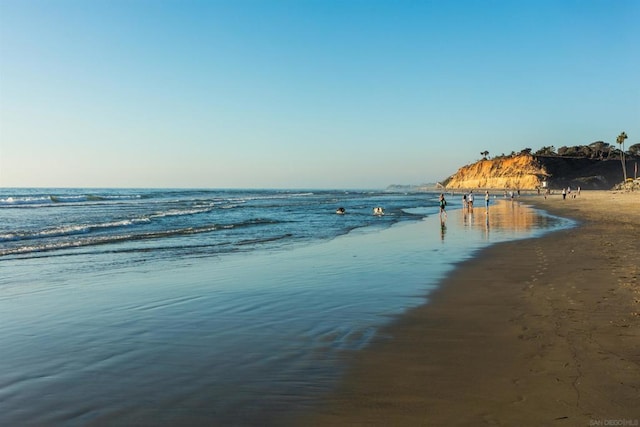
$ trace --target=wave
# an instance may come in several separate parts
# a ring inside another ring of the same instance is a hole
[[[73,248],[127,242],[159,239],[171,237],[192,235],[213,232],[219,230],[226,230],[234,228],[262,225],[276,224],[281,222],[268,219],[262,219],[258,218],[230,224],[216,224],[167,230],[130,234],[125,234],[105,236],[95,236],[83,238],[79,238],[75,240],[67,240],[28,245],[6,249],[0,249],[0,257],[11,255],[20,255],[38,252],[42,252]],[[105,223],[98,225],[103,227],[112,226],[119,226],[114,223]],[[81,226],[67,227],[78,232],[83,229]],[[46,235],[41,232],[39,237],[55,237],[54,233]],[[69,233],[72,230],[65,230],[61,227],[59,233],[65,232]],[[37,237],[31,237],[32,240]],[[44,230],[48,232],[52,230]]]
[[[52,203],[50,196],[17,196],[15,197],[11,196],[4,198],[0,199],[0,206],[30,205],[39,204]]]
[[[80,224],[68,225],[32,232],[26,231],[22,231],[0,234],[0,242],[6,241],[27,240],[42,238],[68,236],[78,234],[85,234],[95,230],[113,228],[125,227],[141,223],[147,223],[151,220],[147,218],[138,218],[94,224]]]
[[[143,198],[143,196],[138,194],[127,195],[107,194],[97,195],[99,194],[79,194],[77,195],[41,195],[27,196],[23,195],[0,198],[0,207],[29,206],[53,205],[60,204],[76,204],[86,202],[119,201],[122,200],[134,200]]]
[[[144,248],[118,247],[112,248],[105,252],[113,254],[121,254],[147,252],[154,252],[156,258],[161,256],[158,254],[169,252],[168,256],[173,258],[178,253],[190,256],[209,256],[215,253],[232,252],[246,250],[241,248],[250,247],[253,245],[264,243],[270,243],[288,239],[294,236],[290,233],[260,239],[241,240],[236,242],[225,241],[217,243],[189,244],[146,246]],[[5,255],[27,255],[29,259],[61,257],[83,254],[83,255],[90,254],[96,255],[104,252],[96,250],[92,251],[88,249],[84,251],[76,253],[55,253],[39,250],[27,253],[4,254]],[[51,251],[56,250],[53,247]],[[0,252],[0,256],[4,253]]]
[[[261,194],[256,194],[229,198],[227,202],[236,203],[245,203],[250,201],[261,200],[275,200],[288,199],[292,198],[313,196],[316,193],[310,192],[300,192],[292,193],[282,192],[284,193],[268,194],[263,195]]]
[[[212,206],[210,207],[200,208],[178,209],[171,209],[167,211],[159,212],[149,215],[149,218],[158,218],[176,216],[185,216],[211,212],[217,207]]]
[[[254,245],[259,243],[263,243],[272,242],[292,237],[294,235],[290,233],[287,233],[282,235],[272,237],[262,238],[249,239],[240,241],[237,243],[239,246],[248,245]]]
[[[126,194],[108,193],[86,193],[66,194],[60,193],[54,194],[12,195],[0,199],[0,207],[31,207],[59,205],[68,205],[88,203],[126,201],[155,198],[159,198],[159,203],[165,203],[168,201],[161,199],[174,195],[178,198],[173,202],[178,202],[193,201],[192,197],[195,195],[202,197],[207,194],[200,192],[193,194],[189,192],[171,191],[166,192]],[[212,199],[206,198],[204,201],[216,200],[218,203],[223,202],[234,204],[257,200],[284,199],[313,196],[316,193],[310,192],[283,192],[274,194],[263,194],[257,193],[233,197],[233,194],[228,194],[221,198],[221,194],[217,193],[211,194]]]
[[[87,234],[93,231],[114,228],[128,227],[134,225],[149,223],[156,218],[193,215],[210,212],[216,207],[208,207],[206,208],[184,209],[172,209],[165,211],[154,213],[147,216],[142,216],[137,218],[90,224],[77,224],[65,225],[37,231],[18,231],[0,234],[0,242],[14,241],[19,240],[29,240],[41,238],[68,236],[79,234]]]

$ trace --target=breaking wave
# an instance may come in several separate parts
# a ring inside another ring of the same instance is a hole
[[[37,252],[41,252],[72,248],[127,242],[150,240],[214,232],[219,230],[223,230],[260,225],[275,224],[279,222],[265,219],[253,219],[233,224],[214,224],[195,227],[190,227],[160,231],[121,234],[117,235],[83,237],[70,240],[64,240],[52,242],[45,242],[6,249],[0,249],[0,256],[27,254]],[[261,240],[257,239],[252,243],[256,243]],[[272,239],[262,239],[264,241],[268,241]]]

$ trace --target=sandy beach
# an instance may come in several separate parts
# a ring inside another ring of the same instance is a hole
[[[552,233],[544,237],[497,244],[484,250],[476,257],[463,263],[445,279],[439,291],[429,296],[429,303],[410,311],[379,334],[376,341],[350,361],[347,375],[339,389],[295,424],[302,425],[447,425],[639,425],[640,414],[640,193],[584,191],[579,197],[562,200],[561,196],[529,196],[519,199],[556,215],[573,218],[580,222],[579,227]]]

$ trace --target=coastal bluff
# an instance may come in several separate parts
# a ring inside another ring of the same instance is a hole
[[[604,160],[584,158],[553,156],[539,156],[527,154],[521,154],[512,156],[489,159],[482,159],[474,163],[462,167],[455,173],[439,184],[446,189],[507,189],[530,190],[547,187],[552,188],[560,188],[569,186],[595,190],[611,189],[622,180],[622,165],[619,159]],[[634,159],[630,159],[626,164],[628,176],[633,177]]]
[[[531,156],[523,155],[513,157],[492,159],[483,159],[472,164],[461,167],[455,174],[445,180],[443,186],[448,189],[472,189],[476,188],[505,189],[534,189],[541,186],[543,181],[550,174]]]

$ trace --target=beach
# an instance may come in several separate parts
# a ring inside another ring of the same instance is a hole
[[[457,264],[473,258],[483,249],[500,242],[520,240],[572,227],[574,222],[542,214],[527,206],[500,199],[486,217],[482,208],[464,215],[458,198],[450,198],[446,227],[439,222],[437,194],[324,191],[115,189],[105,190],[67,189],[16,189],[0,194],[0,271],[0,425],[282,425],[311,409],[340,384],[349,361],[378,338],[387,336],[384,327],[427,301]],[[372,215],[372,206],[385,206],[384,216]],[[336,206],[345,206],[346,215],[335,215]]]
[[[372,194],[368,193],[187,190],[112,190],[99,192],[71,189],[50,194],[32,190],[4,197],[3,222],[16,227],[3,231],[0,262],[0,415],[1,425],[458,425],[463,424],[544,425],[556,420],[581,426],[593,420],[633,419],[638,393],[637,286],[637,196],[586,192],[576,199],[529,197],[514,202],[497,195],[486,214],[482,204],[470,212],[460,209],[462,197],[450,196],[444,224],[437,213],[437,194]],[[372,216],[370,206],[385,206],[385,216]],[[347,207],[347,215],[334,214],[337,203]],[[599,221],[605,206],[616,214]],[[534,204],[560,216],[549,215],[528,206]],[[34,226],[24,229],[28,217]]]
[[[408,312],[379,333],[376,340],[363,351],[349,355],[347,374],[337,390],[325,398],[323,402],[294,422],[301,425],[639,425],[640,414],[640,193],[584,191],[577,197],[563,200],[561,195],[521,197],[521,201],[556,215],[577,219],[578,227],[553,232],[542,237],[495,244],[479,252],[478,256],[462,262],[441,283],[437,291],[429,295],[429,302]],[[475,211],[484,212],[484,205]]]

